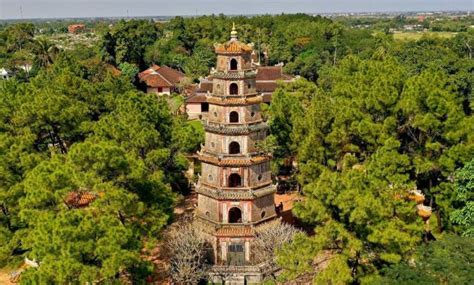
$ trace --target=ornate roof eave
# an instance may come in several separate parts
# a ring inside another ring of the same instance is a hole
[[[257,95],[250,97],[246,97],[234,98],[228,97],[212,96],[208,95],[210,96],[207,96],[207,102],[212,104],[226,106],[236,106],[252,104],[258,104],[263,102],[263,96],[259,95]]]
[[[219,44],[217,43],[214,45],[216,54],[233,55],[247,54],[251,54],[253,50],[253,49],[252,45],[248,45],[241,42],[237,40],[232,40],[223,44]]]
[[[247,158],[222,158],[212,157],[199,152],[198,153],[198,157],[200,161],[212,164],[219,166],[228,166],[226,167],[235,166],[233,167],[250,166],[260,164],[271,160],[271,156],[262,156],[264,155],[255,156]]]
[[[202,184],[200,184],[196,189],[197,193],[201,194],[205,196],[219,200],[251,200],[257,198],[263,197],[275,193],[276,189],[275,185],[271,184],[265,187],[255,190],[250,189],[246,191],[230,191],[219,189],[213,189]]]
[[[266,130],[270,127],[264,122],[262,122],[258,124],[243,126],[238,126],[219,124],[221,125],[210,124],[206,122],[204,122],[204,129],[208,132],[227,135],[246,135],[263,130]]]
[[[257,74],[256,72],[252,70],[250,70],[246,71],[230,72],[216,71],[212,74],[213,78],[220,79],[240,79],[255,78]]]

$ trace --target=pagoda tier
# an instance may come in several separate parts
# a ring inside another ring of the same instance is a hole
[[[244,124],[226,123],[220,123],[209,121],[203,121],[205,131],[216,134],[229,135],[248,135],[252,133],[257,133],[261,131],[265,131],[269,129],[268,124],[262,121],[258,121],[253,123]]]
[[[211,75],[213,79],[233,80],[236,79],[255,79],[257,74],[256,71],[252,70],[247,70],[245,71],[231,71],[227,72],[219,71],[214,71]]]
[[[263,187],[254,189],[250,188],[232,189],[233,190],[216,188],[205,184],[200,184],[197,192],[203,195],[219,200],[250,200],[273,194],[274,194],[275,190],[274,185],[267,185]]]

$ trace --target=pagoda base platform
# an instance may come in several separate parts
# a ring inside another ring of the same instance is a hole
[[[252,284],[260,284],[264,281],[265,273],[265,267],[262,263],[262,265],[244,266],[224,266],[214,265],[211,270],[209,281],[213,284],[224,284],[223,280],[227,284],[235,285]]]

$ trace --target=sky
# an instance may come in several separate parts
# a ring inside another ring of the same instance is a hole
[[[422,11],[451,11],[455,10],[472,11],[474,7],[474,0],[323,0],[279,0],[275,1],[265,0],[0,0],[0,19],[41,18],[89,17],[154,16],[197,15],[219,13],[238,15],[253,14],[271,14],[304,12],[309,13],[352,12],[389,12]]]

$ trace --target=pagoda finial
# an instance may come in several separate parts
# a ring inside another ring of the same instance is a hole
[[[233,22],[233,25],[231,33],[231,40],[235,40],[239,37],[238,36],[235,26],[235,22]]]

